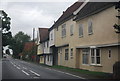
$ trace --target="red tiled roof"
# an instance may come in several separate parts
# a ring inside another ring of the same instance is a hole
[[[33,42],[26,42],[24,46],[24,51],[28,51],[32,49],[33,45],[37,45]]]
[[[68,9],[64,12],[63,13],[55,23],[50,29],[52,29],[52,28],[57,26],[70,19],[73,17],[74,17],[73,12],[79,8],[83,3],[84,2],[75,2],[74,4],[67,8]]]
[[[42,42],[48,39],[49,35],[48,28],[39,28],[39,30],[40,42]]]

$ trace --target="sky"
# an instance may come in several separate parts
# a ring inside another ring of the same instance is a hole
[[[62,15],[63,11],[64,11],[76,1],[74,0],[75,1],[67,2],[43,2],[45,1],[39,2],[12,2],[2,2],[1,5],[2,5],[0,11],[1,9],[5,11],[11,19],[11,28],[12,34],[13,36],[20,31],[22,31],[26,34],[30,35],[32,38],[32,30],[34,27],[36,31],[35,34],[36,36],[37,32],[36,34],[38,28],[49,28],[53,25],[54,21],[55,21]]]

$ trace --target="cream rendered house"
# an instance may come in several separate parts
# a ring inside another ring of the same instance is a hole
[[[76,67],[82,69],[84,69],[92,71],[97,71],[111,73],[113,72],[113,64],[119,60],[120,56],[119,51],[120,49],[118,48],[120,41],[118,40],[119,36],[115,31],[113,27],[113,26],[115,23],[118,24],[118,20],[116,17],[118,14],[117,10],[115,8],[114,3],[106,2],[98,2],[100,3],[94,2],[89,2],[79,11],[75,19],[76,23],[76,26],[75,30],[76,30],[75,34],[76,36],[74,37],[76,41]]]

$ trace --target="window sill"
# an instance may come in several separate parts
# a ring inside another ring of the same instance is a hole
[[[89,66],[89,64],[83,64],[81,65]]]
[[[63,36],[60,38],[65,38],[67,36]]]
[[[79,38],[82,38],[84,36],[79,36]]]
[[[100,64],[92,64],[89,66],[93,66],[102,67],[102,65]]]
[[[73,36],[73,34],[70,34],[70,36]]]
[[[88,33],[88,35],[92,35],[94,33]]]

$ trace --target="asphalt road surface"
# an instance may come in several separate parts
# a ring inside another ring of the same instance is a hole
[[[2,61],[2,79],[85,79],[79,76],[74,75],[66,72],[64,72],[57,70],[42,66],[27,62],[16,59],[14,59],[10,57],[6,58],[5,57]]]

